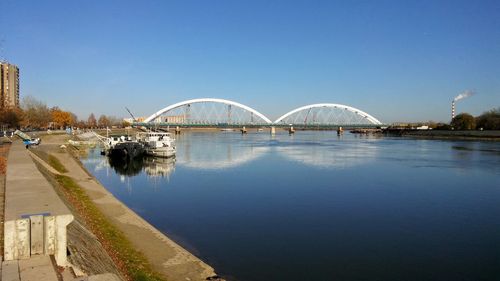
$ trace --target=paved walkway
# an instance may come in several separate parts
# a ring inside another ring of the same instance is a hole
[[[27,214],[36,214],[48,212],[52,215],[71,213],[60,199],[51,185],[38,169],[30,156],[31,154],[20,141],[14,141],[11,147],[8,159],[8,166],[6,182],[5,203],[5,221],[14,220],[18,219]],[[54,259],[52,255],[36,255],[28,249],[28,256],[21,259],[16,259],[2,262],[0,268],[0,280],[5,281],[57,281],[61,279],[65,281],[78,280],[88,280],[117,281],[121,280],[116,275],[108,274],[77,278],[73,275],[69,267],[58,269]],[[48,166],[44,161],[36,157],[38,161]],[[9,254],[7,248],[5,254]]]
[[[10,222],[17,221],[25,217],[36,214],[50,214],[51,216],[66,215],[71,215],[70,212],[55,192],[52,186],[39,171],[33,161],[23,143],[17,140],[13,142],[9,152],[7,170],[5,190],[5,212],[4,216],[5,228],[5,242],[4,257],[9,260],[2,263],[2,280],[57,280],[56,267],[49,255],[43,255],[44,250],[42,249],[40,255],[33,254],[38,248],[35,239],[39,236],[35,236],[35,228],[25,234],[18,230],[7,228]],[[19,235],[28,235],[27,240],[31,239],[28,245],[20,244]],[[43,241],[44,234],[40,232],[40,236]],[[42,247],[45,242],[40,242]]]
[[[50,210],[51,215],[68,214],[69,210],[60,199],[52,186],[36,167],[28,151],[20,141],[14,141],[9,152],[6,183],[5,202],[5,221],[18,219],[22,216],[28,214],[38,214],[46,210]]]

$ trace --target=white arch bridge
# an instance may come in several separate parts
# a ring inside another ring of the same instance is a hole
[[[278,118],[274,122],[264,115],[251,107],[230,100],[211,98],[201,98],[188,100],[173,104],[160,110],[148,117],[142,122],[135,124],[149,126],[153,125],[168,126],[219,126],[223,127],[240,126],[285,126],[322,127],[344,126],[361,127],[375,127],[383,125],[380,121],[371,115],[363,111],[353,107],[345,105],[333,103],[323,103],[307,105],[294,109]]]

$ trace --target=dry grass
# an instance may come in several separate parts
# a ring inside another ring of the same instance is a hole
[[[68,172],[68,171],[56,157],[50,154],[48,156],[48,161],[49,165],[53,167],[56,170],[61,173],[64,173]]]
[[[59,172],[64,173],[68,172],[68,171],[56,157],[49,153],[40,149],[32,149],[30,151],[37,155],[40,158],[47,163],[53,168]]]
[[[0,173],[1,175],[5,175],[6,174],[7,162],[7,158],[8,152],[10,148],[10,144],[2,144],[4,145],[0,145]]]

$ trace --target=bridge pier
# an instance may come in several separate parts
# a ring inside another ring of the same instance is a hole
[[[270,134],[273,135],[276,133],[276,130],[274,126],[271,126],[270,129]]]
[[[337,130],[337,135],[339,135],[339,136],[343,134],[344,132],[343,128],[342,127],[338,127]]]

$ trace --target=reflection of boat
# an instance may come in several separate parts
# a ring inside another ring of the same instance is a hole
[[[137,138],[144,146],[144,153],[151,156],[158,157],[164,157],[166,158],[175,156],[176,150],[174,140],[168,132],[155,132],[151,131],[149,132],[142,132],[137,134]]]
[[[144,151],[144,145],[136,141],[133,141],[131,137],[127,136],[113,136],[107,139],[108,149],[107,155],[112,158],[129,159],[133,159],[143,155]]]
[[[112,168],[119,174],[121,175],[132,176],[136,175],[140,173],[143,167],[143,157],[131,158],[124,158],[110,157],[109,159],[109,163]]]
[[[145,172],[150,176],[154,176],[169,177],[169,176],[175,169],[175,158],[161,158],[149,157],[145,157],[143,163],[143,167]]]

